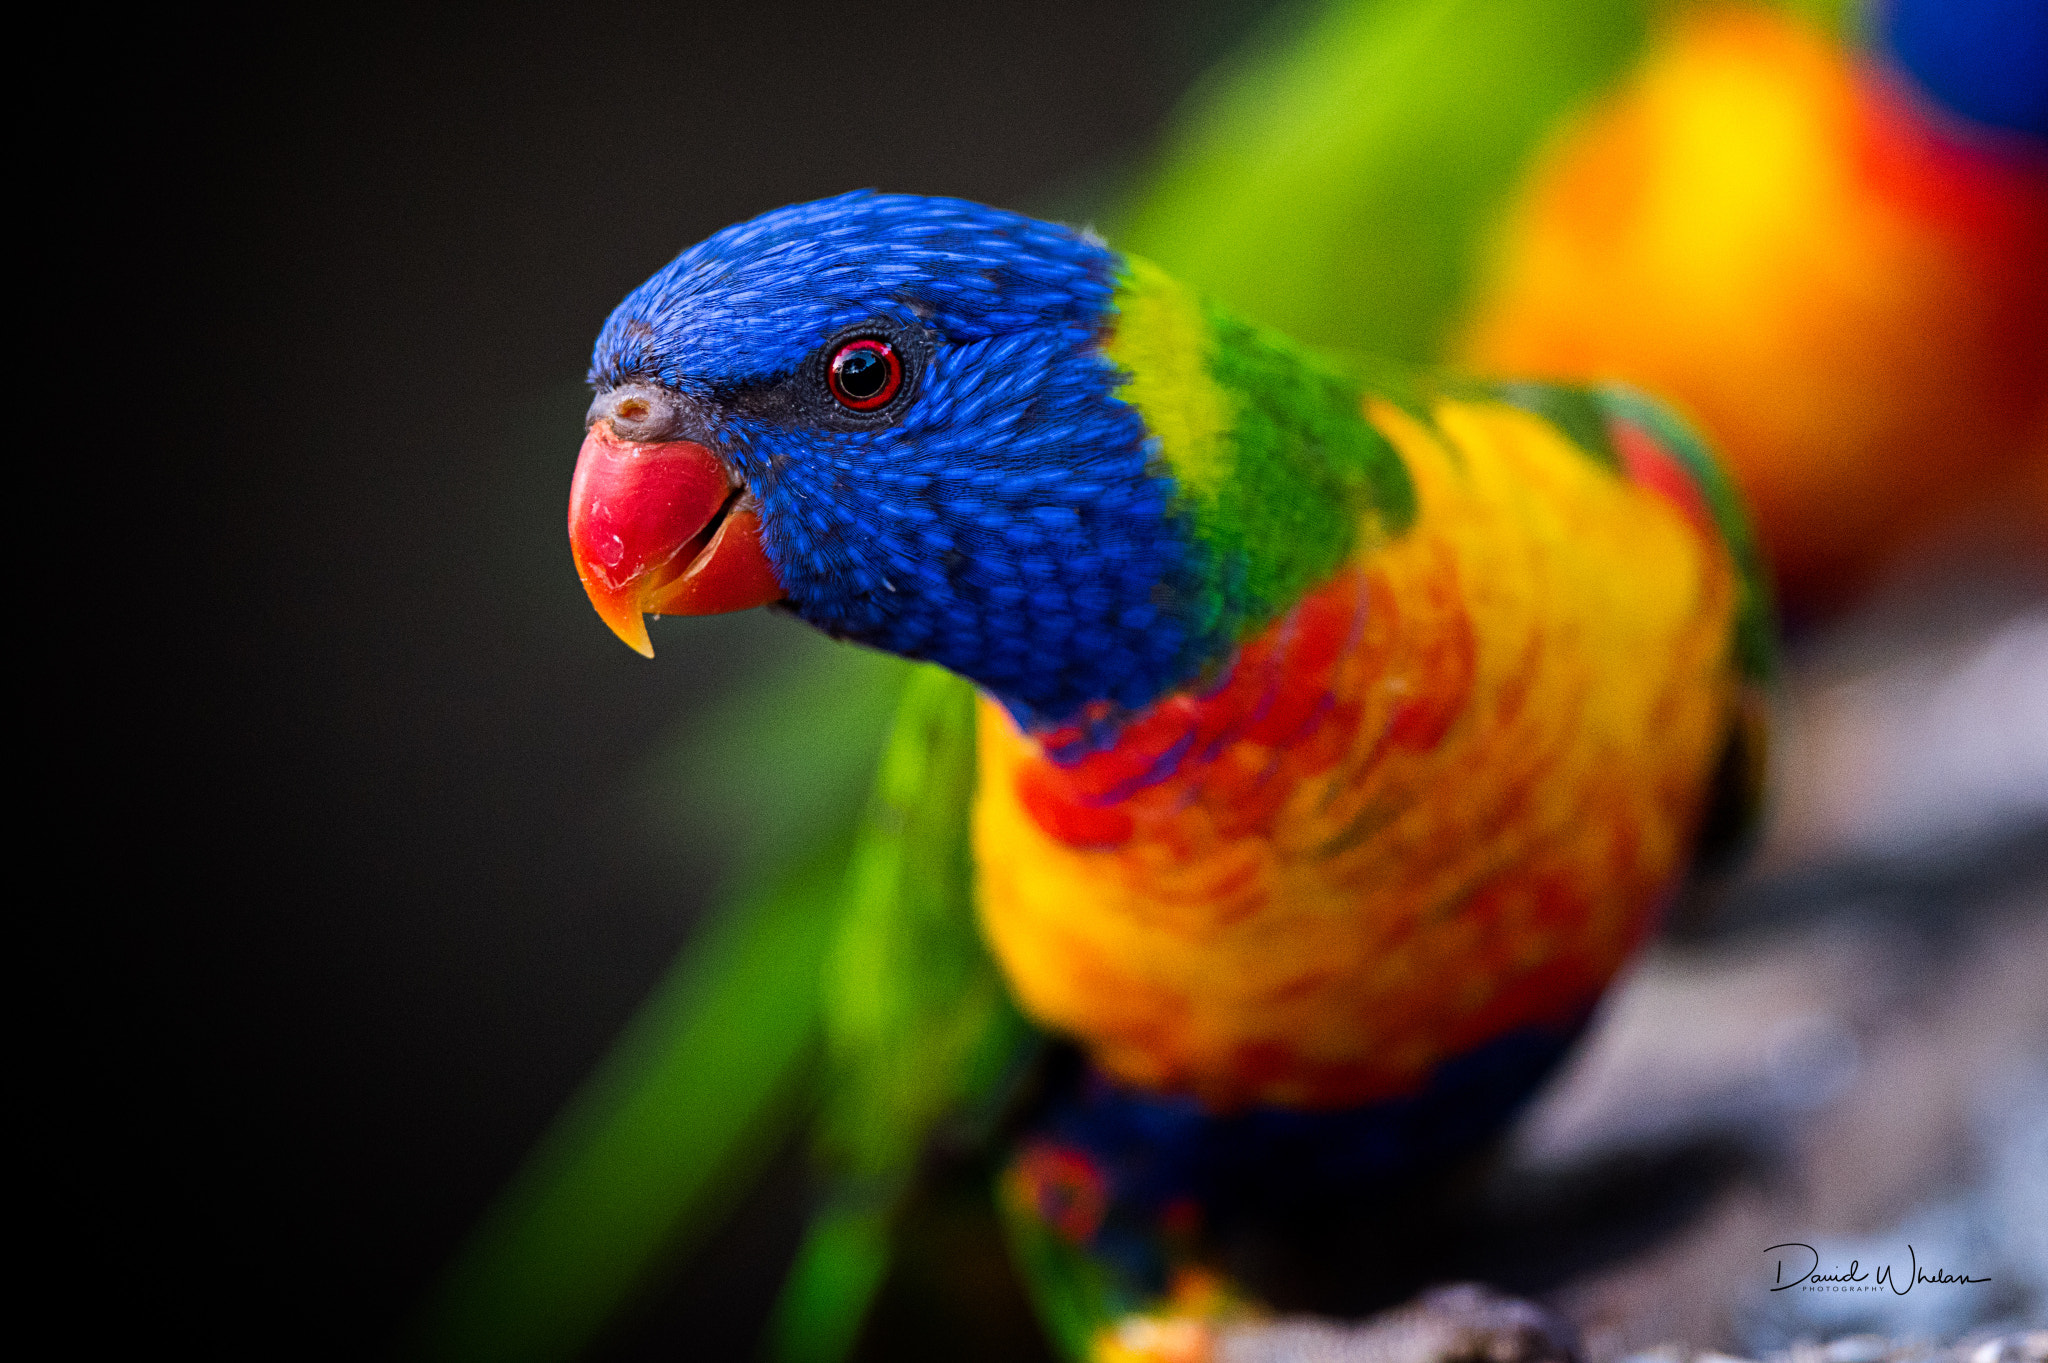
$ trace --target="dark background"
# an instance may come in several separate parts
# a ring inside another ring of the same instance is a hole
[[[78,71],[74,99],[111,117],[105,145],[53,171],[43,192],[92,203],[117,312],[71,317],[89,351],[56,358],[75,398],[113,384],[82,421],[98,478],[139,495],[142,528],[113,552],[98,646],[80,665],[107,693],[76,753],[95,800],[77,880],[111,887],[89,930],[125,946],[140,972],[140,1022],[117,1024],[136,1084],[117,1098],[112,1159],[142,1243],[118,1256],[111,1296],[131,1305],[144,1279],[162,1288],[143,1334],[204,1342],[215,1355],[362,1356],[383,1352],[476,1217],[684,940],[718,870],[718,848],[657,848],[631,810],[634,773],[677,716],[747,682],[750,659],[790,624],[664,625],[653,665],[611,639],[580,594],[562,529],[589,343],[613,303],[686,244],[764,209],[862,186],[950,194],[1065,216],[1107,203],[1195,77],[1257,23],[1255,3],[1106,7],[1062,1],[1018,9],[764,3],[507,9],[390,21],[356,13],[123,31],[139,47],[133,69]],[[796,1230],[802,1194],[791,1161],[673,1299],[612,1345],[620,1354],[743,1355]]]

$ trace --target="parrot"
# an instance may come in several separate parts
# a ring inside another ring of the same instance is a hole
[[[1661,405],[1629,388],[1505,385],[1323,355],[1238,318],[1095,235],[960,200],[859,192],[762,214],[689,249],[620,304],[599,334],[587,434],[571,485],[569,539],[590,601],[622,641],[651,656],[645,618],[775,607],[833,638],[918,662],[884,753],[871,827],[849,861],[846,920],[827,960],[828,1089],[817,1139],[832,1187],[790,1280],[785,1354],[832,1356],[883,1260],[889,1221],[935,1128],[966,1110],[985,1126],[1033,1033],[1065,1039],[1081,1062],[1031,1107],[997,1182],[1008,1235],[1052,1339],[1077,1360],[1197,1356],[1254,1295],[1213,1268],[1204,1247],[1236,1225],[1357,1198],[1470,1153],[1553,1068],[1690,865],[1724,768],[1753,766],[1773,639],[1769,596],[1736,495],[1701,443]]]
[[[1468,5],[1337,5],[1304,37],[1245,63],[1195,111],[1117,237],[1242,312],[1312,344],[1355,347],[1493,374],[1638,385],[1670,401],[1715,444],[1749,505],[1784,611],[1809,628],[1853,605],[1892,565],[1994,503],[2031,508],[2025,542],[2048,548],[2048,9],[2028,0],[1881,0],[1868,6],[1720,0],[1692,4]],[[1283,224],[1289,249],[1273,250],[1268,224]]]
[[[1993,497],[2033,500],[2033,536],[2048,545],[2048,12],[2036,4],[1898,0],[1875,11],[1892,63],[1866,64],[1788,14],[1758,5],[1708,7],[1671,24],[1624,86],[1573,122],[1528,172],[1456,348],[1457,361],[1485,371],[1640,384],[1680,404],[1712,437],[1742,489],[1790,613],[1815,620],[1853,599],[1899,557]]]
[[[1969,481],[1923,465],[1924,485],[1898,475],[1916,440],[1958,456],[1969,477],[2018,475],[2021,495],[2048,511],[2048,458],[2021,438],[2019,455],[1970,452],[2023,426],[2030,344],[2025,304],[2041,275],[2026,227],[2040,202],[2039,16],[2024,6],[1896,0],[1869,13],[1837,3],[1654,5],[1645,0],[1340,0],[1266,34],[1205,83],[1125,201],[1089,209],[1113,239],[1236,316],[1283,333],[1394,394],[1418,391],[1397,362],[1522,375],[1517,402],[1586,385],[1610,406],[1625,382],[1670,398],[1725,458],[1737,492],[1703,471],[1718,526],[1746,499],[1760,517],[1758,544],[1729,534],[1755,600],[1769,578],[1805,612],[1849,599],[1905,537],[1898,528]],[[786,834],[780,866],[743,884],[677,964],[481,1226],[437,1298],[424,1352],[442,1357],[569,1358],[669,1263],[695,1249],[789,1131],[808,1121],[834,1189],[792,1271],[773,1326],[782,1357],[840,1357],[884,1273],[923,1118],[872,1124],[861,1110],[937,1114],[927,1145],[986,1142],[1036,1029],[959,905],[970,901],[978,859],[964,825],[938,817],[969,802],[978,737],[970,684],[876,651],[820,646],[793,674],[707,719],[687,762],[748,810],[806,810],[808,835]],[[1158,1294],[1103,1286],[1159,1278],[1163,1229],[1201,1197],[1139,1232],[1131,1270],[1108,1274],[1102,1249],[1132,1224],[1125,1202],[1102,1198],[1105,1130],[1196,1130],[1220,1092],[1120,1107],[1133,1081],[1103,1070],[1096,1088],[1024,1142],[1000,1182],[1015,1254],[1039,1282],[1066,1281],[1063,1339],[1094,1338],[1109,1296],[1157,1305]],[[1753,800],[1763,729],[1752,680],[1769,652],[1761,606],[1748,612],[1739,761],[1721,766],[1711,823]],[[1741,306],[1685,315],[1683,346],[1631,352],[1671,294],[1657,267],[1712,276]],[[1734,172],[1773,169],[1756,129],[1789,129],[1832,188],[1779,202]],[[1605,227],[1641,289],[1594,288],[1584,234],[1602,222],[1567,211],[1579,192],[1638,209]],[[1770,274],[1770,232],[1800,234],[1792,258],[1825,263],[1842,251],[1901,286],[1889,299],[1845,287],[1846,269]],[[810,766],[877,770],[869,803],[824,808],[798,773]],[[741,602],[781,588],[741,553],[738,582],[696,573],[692,600]],[[1056,762],[1057,780],[1035,784],[1030,820],[1100,817]],[[1923,370],[1883,384],[1880,413],[1858,413],[1858,387],[1875,371],[1859,346]],[[1552,400],[1544,418],[1597,452],[1602,424]],[[1853,537],[1833,523],[1844,486],[1882,504]],[[810,715],[803,758],[764,763],[737,755],[786,745],[796,715]],[[1801,462],[1832,446],[1841,458],[1798,502]],[[1687,218],[1747,224],[1735,241],[1677,230]],[[1724,173],[1698,181],[1655,163],[1684,153]],[[761,531],[758,511],[721,520],[735,549]],[[1713,365],[1723,354],[1755,384],[1748,406]],[[1251,1104],[1266,1126],[1326,1108]],[[1502,1075],[1496,1112],[1541,1063]],[[1047,1218],[1014,1213],[1051,1198],[1082,1209]],[[1091,1255],[1062,1236],[1096,1218]],[[1183,1304],[1211,1281],[1181,1265]],[[1025,734],[1037,712],[997,702]],[[1726,126],[1718,145],[1673,130]],[[1775,123],[1729,117],[1756,103]],[[1817,412],[1850,418],[1831,434]]]

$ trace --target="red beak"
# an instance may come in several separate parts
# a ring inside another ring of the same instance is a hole
[[[610,420],[598,420],[585,437],[572,483],[568,516],[570,545],[578,574],[599,615],[622,640],[646,657],[654,655],[643,614],[716,614],[751,608],[781,599],[784,593],[762,546],[758,516],[722,460],[705,446],[689,441],[638,443],[618,439]]]

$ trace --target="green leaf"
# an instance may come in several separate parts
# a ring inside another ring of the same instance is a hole
[[[1005,1070],[1020,1031],[1005,988],[976,924],[970,823],[975,779],[975,692],[970,682],[926,666],[907,685],[850,867],[846,903],[823,979],[829,1091],[818,1134],[821,1159],[846,1177],[880,1176],[911,1163],[934,1122],[989,1092]]]
[[[740,886],[688,944],[596,1071],[561,1113],[472,1236],[442,1286],[414,1343],[424,1356],[443,1359],[559,1360],[579,1355],[609,1320],[664,1269],[682,1260],[714,1230],[815,1105],[819,1041],[819,968],[834,936],[855,831],[907,663],[764,620],[711,623],[702,634],[753,656],[746,683],[724,700],[698,711],[659,743],[638,785],[654,839],[691,847],[698,865],[714,850],[726,857],[728,882]]]
[[[833,1363],[851,1353],[871,1301],[883,1282],[890,1262],[890,1237],[895,1199],[829,1206],[814,1217],[797,1257],[786,1278],[769,1329],[768,1354],[779,1363]]]
[[[825,1363],[844,1356],[886,1271],[889,1235],[932,1135],[951,1124],[969,1141],[985,1134],[1031,1032],[1013,1006],[974,920],[971,821],[975,774],[975,694],[972,685],[933,666],[915,671],[905,690],[849,867],[844,908],[822,978],[826,1048],[823,1102],[815,1130],[818,1162],[830,1188],[771,1322],[771,1352],[785,1363]]]

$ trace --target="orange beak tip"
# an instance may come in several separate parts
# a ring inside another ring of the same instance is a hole
[[[613,591],[585,577],[583,581],[587,596],[604,624],[625,644],[644,657],[652,658],[654,654],[650,636],[637,598],[639,593],[633,590]]]
[[[637,653],[650,660],[656,655],[644,619],[635,615],[631,629],[614,625],[614,632],[624,642]]]

